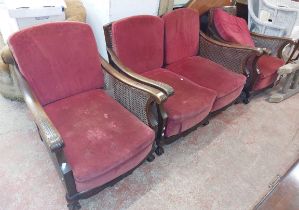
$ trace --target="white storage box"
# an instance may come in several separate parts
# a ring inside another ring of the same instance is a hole
[[[64,0],[54,0],[50,1],[42,0],[6,0],[6,4],[10,17],[16,19],[19,29],[21,29],[40,24],[45,23],[57,21],[65,21],[65,13],[64,11],[66,7]]]

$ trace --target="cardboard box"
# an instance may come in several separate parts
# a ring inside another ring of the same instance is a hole
[[[40,0],[6,0],[6,4],[8,11],[10,17],[16,19],[17,24],[19,29],[27,28],[28,27],[45,23],[59,21],[65,21],[65,13],[64,11],[66,7],[64,0],[54,0],[50,1]]]

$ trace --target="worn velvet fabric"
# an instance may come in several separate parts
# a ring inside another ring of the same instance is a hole
[[[179,9],[171,12],[163,16],[163,18],[165,25],[165,63],[170,64],[177,61],[187,57],[193,56],[198,54],[199,44],[199,33],[200,27],[199,18],[199,14],[195,11],[191,9]]]
[[[41,104],[45,105],[54,101],[89,90],[103,87],[103,74],[101,70],[99,57],[94,36],[90,27],[86,24],[75,22],[62,22],[60,23],[51,23],[23,30],[13,35],[9,40],[9,45],[18,64],[21,72],[33,90]]]
[[[167,70],[159,68],[145,73],[143,75],[149,78],[166,83],[170,85],[174,88],[174,95],[168,98],[166,102],[164,107],[168,117],[166,128],[166,136],[168,137],[179,134],[184,131],[194,126],[199,123],[208,116],[214,103],[216,96],[216,92],[207,88],[198,85],[192,82],[188,79],[182,76],[180,76]]]
[[[221,37],[223,39],[228,42],[239,44],[244,46],[255,47],[254,43],[252,39],[246,22],[244,19],[231,15],[219,8],[212,10],[214,11],[214,15],[213,22],[214,20],[214,25],[218,33]]]
[[[142,73],[152,69],[158,68],[162,67],[163,63],[164,47],[164,26],[163,22],[161,18],[155,16],[151,16],[141,15],[127,18],[117,21],[112,24],[112,35],[113,49],[120,60],[121,60],[123,64],[132,69],[138,73]]]
[[[102,90],[91,90],[44,106],[46,112],[60,133],[64,141],[65,145],[64,151],[67,159],[73,171],[77,189],[80,192],[102,185],[112,180],[133,168],[141,162],[147,155],[150,152],[155,136],[154,132],[109,96]]]
[[[254,43],[249,32],[246,21],[241,18],[231,15],[227,13],[221,9],[214,9],[214,21],[215,27],[221,37],[226,41],[242,45],[244,46],[255,47]],[[260,90],[266,88],[270,86],[274,83],[277,78],[278,74],[277,75],[278,68],[286,63],[281,59],[271,56],[263,55],[265,56],[260,57],[257,63],[257,67],[260,73],[260,76],[253,87],[254,91]]]
[[[244,75],[238,74],[224,68],[224,67],[209,60],[198,56],[194,56],[192,57],[186,58],[174,63],[167,66],[169,70],[185,77],[197,84],[215,91],[217,94],[216,100],[211,111],[215,111],[220,109],[231,103],[233,101],[239,96],[244,86],[246,81],[246,77]]]
[[[272,85],[276,80],[278,76],[277,72],[279,68],[285,64],[285,61],[276,57],[264,55],[260,57],[257,63],[257,69],[259,70],[260,74],[260,76],[258,80],[255,85],[254,84],[253,90],[260,90],[268,87]]]

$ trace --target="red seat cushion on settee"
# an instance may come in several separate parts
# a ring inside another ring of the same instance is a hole
[[[224,67],[209,60],[198,56],[194,56],[192,57],[186,58],[167,66],[167,70],[168,69],[174,72],[187,78],[197,84],[215,91],[217,95],[212,111],[218,110],[224,107],[234,101],[240,94],[244,86],[247,78],[243,75],[235,73],[224,68]]]
[[[277,71],[279,68],[285,64],[285,61],[276,57],[264,55],[259,58],[257,64],[257,68],[258,68],[260,72],[260,76],[259,79],[255,85],[254,84],[253,90],[260,90],[268,87],[273,84],[276,80],[278,76]]]
[[[50,23],[29,28],[21,31],[13,35],[9,40],[9,44],[12,51],[19,66],[21,72],[33,90],[39,101],[43,105],[50,103],[63,98],[96,88],[101,88],[103,85],[103,75],[101,68],[100,60],[94,36],[91,29],[87,24],[75,22],[60,22],[58,23]]]
[[[199,22],[199,14],[191,9],[179,9],[162,16],[165,23],[165,49],[166,63],[169,65],[165,67],[178,75],[181,75],[201,86],[213,90],[217,92],[217,97],[214,105],[211,111],[215,111],[226,106],[237,98],[240,94],[244,86],[246,79],[246,77],[228,70],[221,66],[207,59],[202,58],[198,56],[199,34],[200,23]]]
[[[166,136],[169,137],[178,134],[191,128],[199,123],[207,117],[213,105],[216,95],[215,91],[200,86],[183,77],[176,74],[168,70],[159,68],[159,69],[152,70],[145,73],[142,75],[149,78],[166,83],[170,85],[174,88],[174,95],[168,98],[168,99],[165,103],[164,107],[168,117],[166,128]]]
[[[139,164],[145,158],[151,150],[155,135],[154,131],[141,122],[133,115],[109,96],[102,90],[92,90],[46,105],[44,109],[62,136],[65,144],[64,150],[66,157],[73,171],[77,189],[80,192],[91,189],[106,183],[125,173]]]
[[[223,39],[228,42],[239,44],[244,46],[255,47],[254,43],[252,39],[246,22],[244,19],[231,15],[219,8],[213,10],[214,14],[214,25],[218,33],[221,37]]]

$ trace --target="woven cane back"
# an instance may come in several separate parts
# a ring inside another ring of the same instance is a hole
[[[282,56],[282,51],[284,47],[292,41],[290,39],[289,41],[284,39],[268,37],[257,35],[251,34],[251,36],[254,42],[256,47],[262,48],[266,48],[270,50],[271,51],[271,55],[274,56],[281,58]]]
[[[200,48],[199,52],[200,56],[204,57],[217,63],[227,68],[228,69],[240,74],[244,74],[247,75],[246,68],[248,60],[250,57],[259,55],[258,54],[258,53],[251,49],[241,48],[233,48],[230,46],[226,46],[224,43],[223,45],[219,44],[217,45],[204,37],[205,36],[201,36],[200,39]]]
[[[157,126],[157,122],[152,120],[153,119],[149,119],[149,113],[153,110],[147,110],[147,107],[150,107],[155,104],[151,96],[147,93],[143,91],[130,86],[116,79],[108,73],[104,72],[104,81],[105,85],[104,88],[108,93],[110,95],[132,113],[136,116],[143,122],[151,127],[155,127]]]

